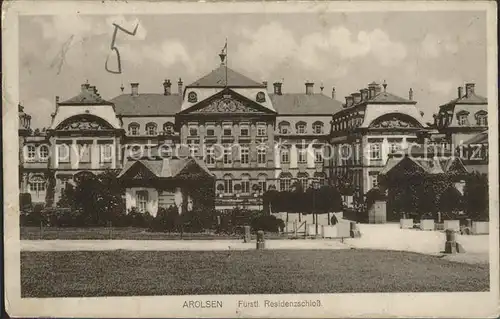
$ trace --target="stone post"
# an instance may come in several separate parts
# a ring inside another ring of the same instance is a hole
[[[262,249],[266,248],[265,247],[264,231],[260,230],[257,233],[257,239],[256,248],[257,250]]]
[[[448,254],[461,253],[466,252],[460,244],[456,242],[456,233],[454,230],[450,229],[445,229],[446,237],[445,250],[444,252]]]
[[[250,226],[244,226],[244,243],[249,243],[251,240]]]

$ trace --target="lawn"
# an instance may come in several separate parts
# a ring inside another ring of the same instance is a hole
[[[451,262],[438,257],[406,252],[365,250],[294,250],[208,251],[117,251],[45,252],[21,252],[21,288],[23,297],[70,297],[201,294],[269,294],[292,293],[350,293],[373,292],[428,292],[485,291],[489,289],[489,265],[473,265]]]
[[[202,233],[185,233],[181,235],[180,233],[154,232],[147,231],[147,228],[125,227],[114,227],[110,228],[106,227],[98,227],[78,228],[68,227],[64,228],[50,227],[44,227],[43,230],[39,227],[21,227],[20,232],[20,240],[53,240],[57,239],[78,240],[107,240],[111,239],[134,240],[177,240],[181,239],[188,240],[215,239],[219,240],[228,239],[242,239],[243,235],[234,234],[230,235],[226,234]],[[284,238],[285,236],[277,234],[266,234],[266,238],[270,239],[275,238]]]

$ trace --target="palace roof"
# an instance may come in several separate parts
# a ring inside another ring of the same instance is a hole
[[[262,83],[257,82],[236,71],[233,70],[225,65],[221,65],[216,69],[187,86],[188,87],[202,87],[217,88],[229,86],[230,87],[254,87],[265,88],[266,86]],[[227,77],[227,83],[225,82]]]
[[[387,92],[380,92],[370,99],[367,100],[362,102],[373,103],[388,103],[407,104],[416,104],[416,101],[412,101],[395,95]]]
[[[122,94],[112,99],[111,102],[115,104],[115,108],[117,115],[126,116],[142,116],[146,115],[150,116],[155,115],[159,116],[170,115],[174,115],[180,111],[182,100],[178,94],[167,95],[154,93],[141,93],[136,96],[132,96],[131,94]]]
[[[276,94],[270,94],[273,105],[279,115],[319,115],[317,114],[331,115],[341,110],[342,110],[342,103],[323,94],[319,93],[312,94],[300,93],[284,93],[280,95]]]
[[[63,105],[87,105],[104,104],[108,105],[112,103],[103,99],[98,92],[95,86],[91,86],[87,83],[81,85],[81,91],[78,95],[71,98],[62,102],[57,103]]]

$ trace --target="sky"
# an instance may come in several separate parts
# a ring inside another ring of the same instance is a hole
[[[19,42],[20,102],[32,117],[32,128],[40,128],[50,125],[50,114],[55,111],[55,95],[60,96],[61,102],[78,94],[82,83],[88,82],[96,86],[103,98],[108,100],[120,94],[122,84],[128,94],[131,82],[139,82],[139,93],[163,93],[163,80],[172,79],[174,92],[179,78],[187,85],[219,66],[219,54],[227,38],[229,67],[259,82],[283,80],[283,92],[305,92],[305,81],[315,82],[315,92],[323,84],[325,94],[331,95],[332,87],[336,88],[337,100],[344,101],[346,95],[358,91],[372,81],[387,82],[387,91],[407,98],[409,89],[413,89],[418,108],[424,112],[424,119],[429,122],[439,106],[456,97],[457,87],[468,82],[476,82],[476,93],[487,96],[486,15],[482,11],[428,11],[424,12],[348,12],[223,14],[108,15],[64,15],[24,16],[20,18]],[[109,55],[109,68],[116,69],[115,54],[110,48],[114,29],[113,22],[131,31],[138,25],[135,36],[118,31],[115,44],[120,53],[122,74],[112,74],[105,70],[105,62]]]

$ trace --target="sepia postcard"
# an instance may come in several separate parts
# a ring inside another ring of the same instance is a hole
[[[5,306],[10,317],[161,318],[192,317],[223,318],[497,318],[499,314],[499,277],[497,9],[494,1],[162,2],[158,1],[9,1],[2,3],[2,74]]]

